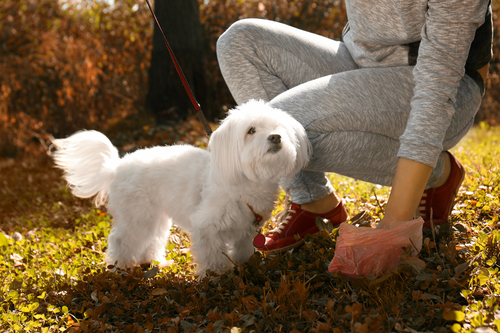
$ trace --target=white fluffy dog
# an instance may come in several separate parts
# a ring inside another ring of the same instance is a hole
[[[86,198],[96,195],[95,201],[98,206],[108,201],[107,207],[114,220],[108,242],[106,264],[126,268],[154,260],[165,264],[165,249],[173,223],[189,233],[192,243],[191,250],[198,264],[197,273],[202,277],[208,269],[219,273],[231,268],[231,263],[223,253],[227,253],[235,263],[241,264],[247,261],[254,251],[252,240],[261,224],[269,219],[279,192],[278,182],[281,178],[295,174],[307,164],[310,151],[310,143],[302,126],[285,112],[273,108],[261,101],[250,101],[231,111],[209,140],[208,151],[187,145],[156,147],[136,151],[120,159],[117,150],[104,135],[96,131],[81,131],[65,139],[54,140],[54,159],[57,166],[62,169],[69,186],[75,196]],[[262,216],[262,222],[257,222],[257,216]]]

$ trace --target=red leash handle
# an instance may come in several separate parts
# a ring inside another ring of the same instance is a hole
[[[192,91],[182,70],[176,59],[174,54],[166,38],[164,33],[154,12],[149,0],[146,1],[155,21],[157,26],[161,33],[164,41],[175,67],[178,74],[181,79],[183,85],[196,111],[196,113],[206,132],[209,137],[212,133],[212,130],[207,121]]]

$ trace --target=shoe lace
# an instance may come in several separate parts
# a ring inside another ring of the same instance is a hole
[[[272,222],[277,223],[276,227],[268,232],[271,234],[273,233],[277,233],[281,234],[286,227],[290,221],[292,217],[291,213],[295,214],[298,211],[291,209],[290,209],[292,204],[290,200],[288,195],[286,195],[284,200],[285,204],[284,210],[277,214],[272,220]]]
[[[415,218],[421,217],[425,217],[427,213],[423,212],[426,210],[426,205],[425,207],[427,200],[426,201],[427,195],[427,194],[428,193],[424,192],[421,199],[420,204],[415,213]]]

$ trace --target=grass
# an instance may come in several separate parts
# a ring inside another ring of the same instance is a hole
[[[476,126],[452,152],[466,167],[468,174],[460,191],[453,215],[453,227],[437,229],[435,234],[427,233],[419,258],[424,265],[416,266],[408,262],[381,277],[353,280],[328,273],[326,268],[333,256],[335,247],[334,234],[321,233],[310,237],[299,251],[278,256],[264,257],[257,253],[244,265],[224,275],[211,275],[200,282],[193,274],[193,260],[189,252],[189,238],[177,229],[172,235],[167,257],[175,264],[159,271],[154,265],[119,274],[107,271],[103,261],[112,218],[105,212],[92,207],[89,200],[76,199],[68,191],[58,172],[48,160],[28,161],[0,160],[0,214],[2,231],[0,235],[0,332],[45,332],[68,331],[97,332],[447,332],[472,332],[479,327],[487,327],[495,331],[500,331],[499,216],[500,166],[500,128],[483,125]],[[335,189],[344,197],[351,215],[367,210],[374,222],[381,217],[388,195],[386,188],[330,174]]]

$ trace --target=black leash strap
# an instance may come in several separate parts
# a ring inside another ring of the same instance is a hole
[[[153,16],[157,26],[162,35],[164,41],[175,67],[177,72],[181,79],[183,85],[196,111],[197,116],[204,128],[208,136],[212,135],[212,130],[207,121],[193,93],[181,68],[178,63],[172,50],[168,42],[156,16],[151,5],[149,0],[146,0],[149,8]]]

